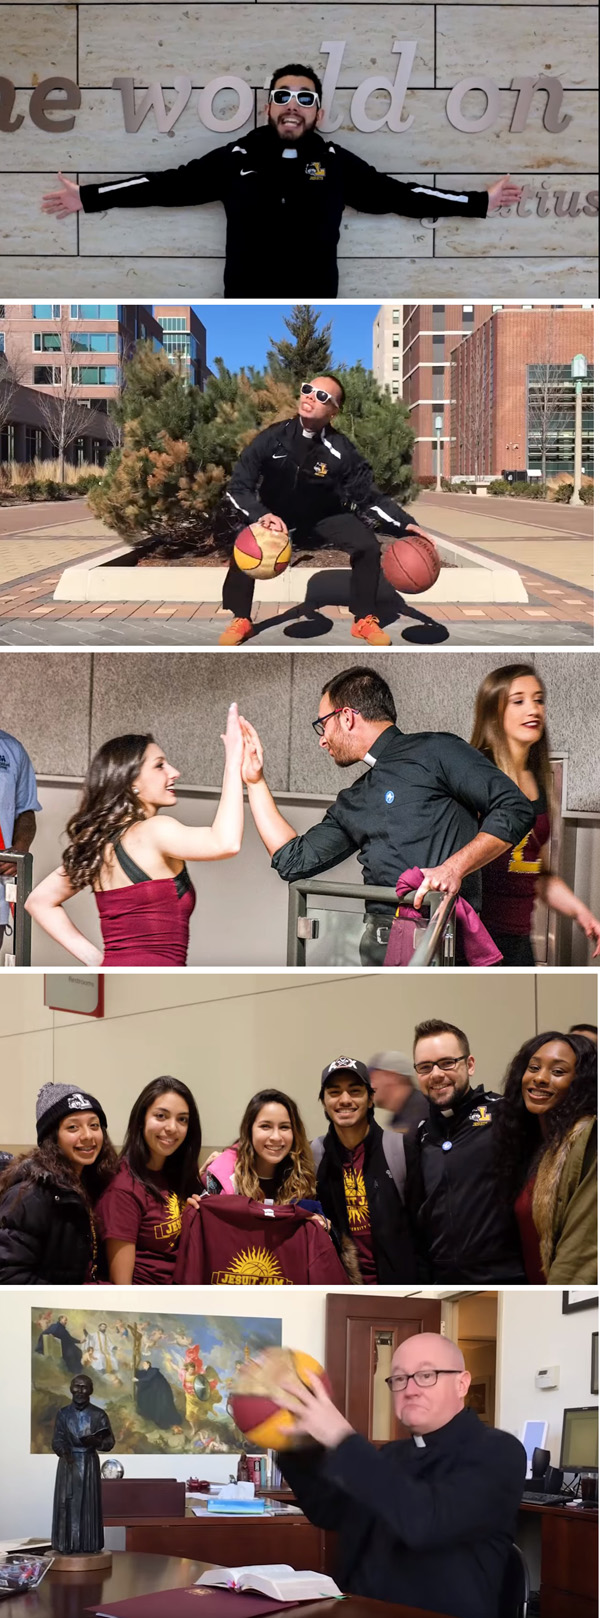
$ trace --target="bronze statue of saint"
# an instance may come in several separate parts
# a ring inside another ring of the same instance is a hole
[[[52,1548],[62,1555],[76,1555],[97,1554],[103,1550],[104,1540],[102,1514],[100,1466],[97,1453],[113,1450],[115,1439],[106,1411],[90,1403],[94,1384],[89,1376],[79,1373],[70,1383],[72,1402],[57,1412],[51,1448],[59,1458],[54,1496],[52,1531]]]

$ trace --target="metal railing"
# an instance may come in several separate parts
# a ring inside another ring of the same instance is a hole
[[[390,921],[399,907],[395,888],[358,883],[354,884],[307,879],[290,884],[289,893],[287,965],[303,967],[307,965],[307,943],[319,936],[319,919],[308,915],[308,903],[311,898],[325,898],[358,899],[366,903],[384,904],[390,907]],[[454,964],[455,944],[455,909],[458,896],[445,895],[432,891],[423,898],[423,911],[429,913],[429,923],[423,931],[409,965],[413,968],[450,965]],[[405,895],[400,907],[410,909],[414,902],[416,889]]]
[[[5,900],[13,906],[11,921],[7,924],[12,930],[12,949],[6,947],[2,963],[4,967],[31,966],[31,919],[25,908],[25,903],[32,889],[33,881],[33,859],[31,854],[16,853],[8,849],[1,852],[0,859],[0,881],[3,885]],[[9,862],[17,867],[14,875],[2,876],[1,865]]]

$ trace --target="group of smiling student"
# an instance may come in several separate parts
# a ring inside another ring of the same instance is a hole
[[[201,1124],[192,1090],[171,1075],[152,1079],[134,1102],[120,1155],[110,1141],[106,1112],[96,1097],[70,1084],[44,1084],[36,1104],[37,1147],[6,1162],[0,1177],[0,1284],[172,1284],[183,1220],[207,1197],[229,1196],[253,1204],[294,1205],[319,1224],[341,1260],[341,1271],[352,1284],[399,1284],[418,1280],[464,1282],[595,1283],[597,1275],[596,1192],[596,1048],[591,1033],[548,1031],[524,1043],[509,1065],[502,1095],[471,1084],[475,1065],[466,1034],[455,1025],[432,1018],[415,1028],[413,1085],[421,1092],[420,1118],[384,1130],[373,1116],[384,1057],[374,1057],[368,1065],[353,1057],[337,1057],[323,1069],[319,1094],[328,1130],[310,1144],[296,1101],[277,1088],[264,1088],[248,1101],[235,1142],[201,1162]]]

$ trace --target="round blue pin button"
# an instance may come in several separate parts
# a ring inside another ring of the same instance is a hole
[[[448,1151],[452,1149],[453,1141],[447,1140],[442,1143],[442,1151]]]

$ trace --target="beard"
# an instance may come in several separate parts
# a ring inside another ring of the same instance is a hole
[[[286,146],[293,147],[298,145],[305,136],[313,132],[316,126],[316,122],[318,110],[316,111],[313,123],[304,127],[295,134],[289,131],[284,131],[279,128],[270,105],[268,113],[268,124],[274,130],[278,137]]]

